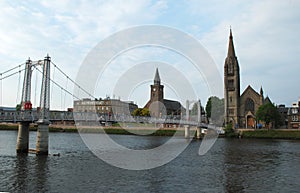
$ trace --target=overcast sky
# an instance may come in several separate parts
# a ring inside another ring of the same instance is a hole
[[[300,97],[300,78],[299,74],[300,48],[300,1],[292,0],[277,0],[245,1],[231,0],[223,1],[219,0],[203,1],[196,0],[176,1],[159,0],[161,1],[140,0],[92,1],[88,0],[16,1],[2,0],[0,4],[0,73],[25,62],[29,56],[33,60],[43,59],[48,52],[52,58],[52,61],[56,64],[73,79],[75,79],[80,66],[87,55],[97,44],[112,34],[124,29],[134,26],[154,24],[172,27],[189,34],[196,38],[206,49],[214,61],[223,80],[223,71],[224,61],[227,53],[229,30],[231,25],[233,32],[235,48],[241,71],[241,93],[249,84],[257,91],[263,86],[265,96],[268,95],[274,103],[290,105]],[[1,82],[1,106],[15,106],[16,102],[20,100],[21,94],[18,88],[22,89],[22,77],[16,75]],[[136,50],[135,55],[140,52],[140,57],[148,58],[159,53],[164,56],[161,60],[176,65],[177,71],[181,68],[178,61],[185,60],[164,49],[154,48],[147,53],[147,48],[143,50]],[[53,109],[66,108],[72,106],[72,98],[68,97],[58,88],[53,88]],[[142,107],[149,98],[149,83],[147,82],[136,89],[136,94],[131,94],[132,98],[125,99],[133,100]],[[38,103],[40,84],[34,85],[42,78],[34,74],[32,80],[32,102]],[[73,91],[72,85],[56,72],[53,76],[66,88]],[[100,85],[95,94],[102,98],[113,93]],[[209,96],[209,92],[204,92],[197,94],[204,104]],[[173,88],[166,92],[166,98],[176,99],[176,92],[171,92]],[[116,59],[114,63],[121,66],[126,54]],[[111,67],[115,74],[123,74],[124,68],[119,72],[117,67]],[[181,67],[187,77],[191,79],[187,68]],[[162,81],[166,80],[166,72],[162,70],[161,75]],[[154,77],[154,68],[149,71],[150,77]],[[192,84],[202,84],[203,79],[199,78],[199,82],[196,81]],[[223,90],[220,91],[219,97],[223,97]],[[115,81],[119,77],[112,77]],[[139,96],[144,92],[146,96]],[[131,57],[129,52],[126,57]]]

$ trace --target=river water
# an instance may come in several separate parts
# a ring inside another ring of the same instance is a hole
[[[286,140],[226,139],[222,138],[217,140],[213,147],[203,156],[198,156],[198,151],[201,141],[193,140],[186,150],[175,159],[166,165],[150,170],[134,171],[117,168],[109,165],[98,158],[86,147],[78,133],[50,133],[50,153],[60,153],[62,156],[37,156],[30,154],[26,156],[16,156],[15,150],[17,131],[0,131],[0,191],[15,192],[300,192],[300,141]],[[130,142],[132,147],[136,143],[139,147],[146,140],[154,143],[167,141],[169,137],[132,136],[116,135],[112,137],[117,140]],[[30,147],[35,149],[35,132],[30,133]]]

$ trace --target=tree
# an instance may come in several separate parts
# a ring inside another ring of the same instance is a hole
[[[132,112],[133,117],[134,116],[150,116],[150,112],[148,108],[138,108],[136,109]]]
[[[281,120],[280,115],[276,107],[271,103],[267,103],[261,106],[260,106],[256,114],[256,119],[259,121],[264,121],[267,127],[268,125],[268,128],[270,123],[274,123],[276,128],[281,124]]]
[[[215,124],[220,126],[223,124],[224,120],[224,99],[221,99],[215,96],[213,96],[208,99],[208,100],[205,108],[207,117],[208,118],[212,121],[211,122]]]
[[[133,116],[140,116],[141,112],[142,109],[140,108],[136,108],[132,113]]]
[[[150,112],[148,108],[143,108],[141,111],[141,115],[139,116],[150,116]]]
[[[20,111],[21,109],[21,104],[17,104],[16,107],[16,111]]]

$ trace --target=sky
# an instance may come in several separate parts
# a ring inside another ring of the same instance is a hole
[[[300,11],[300,1],[294,0],[263,0],[259,1],[247,0],[243,1],[233,0],[222,1],[218,0],[205,1],[193,0],[180,1],[162,0],[153,1],[149,0],[132,0],[124,1],[120,0],[102,1],[90,0],[14,1],[2,0],[0,4],[0,73],[25,62],[29,57],[33,60],[41,60],[49,53],[53,62],[73,80],[77,77],[81,66],[89,53],[102,41],[114,34],[131,27],[147,25],[156,25],[167,26],[185,33],[196,39],[208,52],[217,67],[216,76],[223,78],[224,61],[227,53],[229,30],[231,25],[233,33],[236,54],[240,65],[241,83],[241,94],[249,84],[257,91],[263,86],[265,96],[269,96],[275,104],[284,104],[289,106],[300,98],[300,89],[297,85],[300,81],[299,70],[300,52]],[[140,106],[144,106],[149,98],[149,86],[152,82],[156,67],[161,68],[160,75],[166,89],[165,98],[176,99],[180,98],[176,88],[169,76],[176,82],[176,72],[181,73],[193,87],[197,97],[205,104],[209,95],[216,95],[222,99],[224,91],[213,93],[205,82],[205,75],[198,74],[187,59],[169,49],[148,46],[127,51],[110,62],[104,73],[98,79],[93,95],[100,98],[111,97],[119,97],[123,100],[132,100]],[[23,77],[18,74],[0,81],[1,91],[0,106],[13,106],[20,101]],[[128,96],[117,96],[112,88],[130,72],[142,75],[145,79],[137,85],[132,86]],[[60,88],[51,87],[51,109],[64,109],[72,106],[72,98]],[[32,77],[32,93],[31,100],[34,106],[38,106],[41,76],[35,71]],[[60,75],[57,69],[52,71],[51,77],[66,89],[75,92],[70,80]],[[170,72],[160,64],[164,63],[172,66],[174,74],[166,74]],[[149,68],[140,68],[143,63],[147,63]]]

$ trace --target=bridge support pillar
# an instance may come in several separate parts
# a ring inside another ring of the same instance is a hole
[[[48,150],[49,132],[49,121],[38,121],[37,137],[36,148],[36,154],[39,155],[48,155]]]
[[[18,134],[17,141],[16,152],[19,153],[28,153],[29,147],[29,126],[30,122],[20,122],[18,128]]]
[[[185,127],[185,138],[190,138],[190,126],[188,125],[183,126]]]
[[[201,129],[202,131],[201,127],[197,126],[196,129],[196,138],[199,139],[201,138]]]

